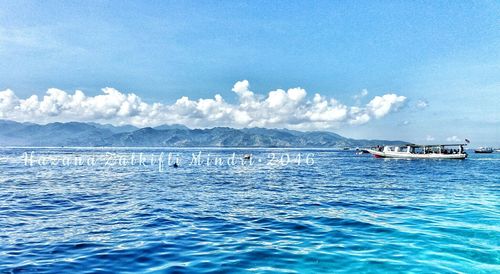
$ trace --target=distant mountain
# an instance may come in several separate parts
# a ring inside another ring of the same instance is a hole
[[[98,128],[92,125],[85,123],[72,122],[66,123],[52,123],[44,125],[19,123],[8,121],[2,121],[0,124],[0,145],[5,146],[93,146],[98,143],[104,143],[106,139],[111,137],[114,133],[110,130],[103,128]]]
[[[170,125],[164,124],[166,125],[161,125],[153,128],[159,130],[178,129],[189,129],[189,128],[183,125],[179,124],[174,124]]]
[[[359,140],[347,138],[331,132],[305,132],[283,129],[276,129],[254,128],[237,129],[225,127],[219,127],[208,129],[190,129],[181,125],[165,125],[154,128],[148,127],[139,129],[133,126],[116,126],[91,123],[70,122],[66,123],[52,123],[43,125],[0,120],[0,146],[160,146],[183,147],[362,147],[383,144],[393,144],[406,143],[402,141],[372,140]]]
[[[140,128],[131,125],[113,126],[115,125],[108,124],[90,123],[87,124],[92,125],[98,128],[107,129],[115,133],[131,132],[139,129]]]

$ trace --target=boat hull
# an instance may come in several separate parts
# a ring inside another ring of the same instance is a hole
[[[465,159],[467,156],[467,154],[437,154],[439,153],[431,154],[433,153],[427,154],[420,154],[401,152],[383,152],[375,150],[368,150],[368,152],[375,156],[377,158],[387,158],[410,159]]]

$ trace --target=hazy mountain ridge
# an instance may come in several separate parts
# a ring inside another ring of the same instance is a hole
[[[248,128],[238,129],[223,127],[217,127],[209,129],[190,129],[181,125],[164,125],[154,128],[148,127],[140,129],[130,125],[122,126],[104,125],[93,123],[70,122],[64,123],[52,123],[44,125],[29,123],[21,123],[5,120],[0,120],[0,146],[154,146],[191,147],[347,147],[361,147],[386,144],[406,143],[402,141],[372,140],[360,140],[347,138],[331,132],[303,132],[285,129]]]

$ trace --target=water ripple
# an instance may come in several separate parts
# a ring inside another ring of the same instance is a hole
[[[488,273],[500,271],[500,178],[498,166],[500,155],[474,155],[463,161],[381,160],[341,151],[325,150],[271,150],[211,149],[210,154],[222,156],[250,153],[265,160],[268,153],[314,153],[315,165],[269,165],[260,162],[252,166],[190,166],[186,164],[160,172],[154,168],[130,167],[25,167],[19,159],[25,149],[1,149],[0,186],[0,272],[13,273],[107,273],[130,272],[171,273],[316,273],[320,272],[355,273],[403,272]],[[103,149],[42,149],[38,152],[49,156],[72,155],[86,156],[104,154]],[[189,159],[196,150],[184,149],[169,149]],[[118,149],[116,153],[138,153],[137,149]],[[160,149],[145,149],[147,153],[159,153]]]

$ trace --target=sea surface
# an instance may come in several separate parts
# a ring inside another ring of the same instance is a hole
[[[0,273],[402,273],[500,273],[500,153],[479,155],[471,153],[467,160],[411,160],[379,159],[349,151],[314,149],[110,148],[0,148]],[[178,167],[143,159],[150,156],[159,159],[162,152],[177,157]],[[252,154],[251,160],[242,160],[243,154]],[[138,161],[141,152],[144,158]]]

